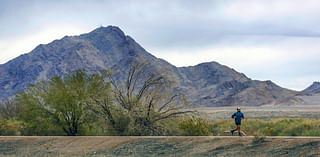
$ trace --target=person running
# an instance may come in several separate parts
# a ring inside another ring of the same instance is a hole
[[[244,119],[244,115],[241,111],[240,107],[237,107],[237,112],[236,112],[231,116],[234,120],[235,118],[235,123],[237,127],[236,129],[230,131],[232,134],[232,136],[237,129],[238,131],[239,136],[242,136],[240,129],[241,124],[241,120]]]

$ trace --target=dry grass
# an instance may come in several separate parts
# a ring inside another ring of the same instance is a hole
[[[242,107],[242,111],[244,114],[246,119],[252,119],[269,120],[283,118],[299,118],[316,120],[320,120],[320,105],[306,105],[302,106],[267,106],[249,107],[245,107],[247,106]],[[203,118],[209,121],[226,120],[231,120],[231,115],[236,111],[235,107],[206,107],[204,108],[194,108],[200,113],[199,115]]]

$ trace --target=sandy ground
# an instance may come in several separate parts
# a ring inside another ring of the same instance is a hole
[[[270,120],[280,118],[302,118],[307,119],[320,120],[320,105],[304,105],[280,106],[271,105],[267,106],[252,107],[246,106],[241,106],[241,109],[244,114],[246,119],[253,119]],[[209,121],[222,120],[232,120],[231,116],[235,111],[236,113],[236,107],[203,107],[201,108],[194,108],[194,110],[198,111],[200,116],[205,119]]]
[[[0,137],[0,156],[136,156],[140,157],[147,156],[224,156],[288,156],[301,156],[320,157],[320,137],[252,137],[248,136],[244,137],[234,137],[230,136],[224,137],[217,137],[213,136],[209,137],[187,137],[183,136],[179,137],[174,136],[170,137],[166,137],[162,136],[158,137],[128,137],[110,136],[74,137],[16,137],[4,137]]]

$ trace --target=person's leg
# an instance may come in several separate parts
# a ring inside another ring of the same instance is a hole
[[[232,130],[233,132],[238,130],[238,126],[236,126],[236,128]]]
[[[237,127],[235,129],[231,130],[232,136],[234,133],[234,131],[238,130],[238,125],[236,124]]]
[[[239,136],[243,135],[241,133],[241,125],[237,125],[238,133]]]

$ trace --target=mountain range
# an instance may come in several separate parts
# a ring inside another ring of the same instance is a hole
[[[88,33],[77,36],[66,36],[59,40],[55,40],[49,44],[43,45],[41,44],[31,51],[30,53],[24,54],[6,63],[0,65],[0,100],[13,96],[17,91],[25,89],[29,84],[34,83],[40,80],[46,80],[56,75],[61,76],[71,71],[79,69],[85,69],[91,72],[97,72],[106,69],[117,69],[117,79],[124,79],[130,65],[136,60],[148,61],[150,65],[149,70],[161,72],[165,72],[166,76],[175,80],[174,91],[186,95],[191,104],[197,106],[256,106],[268,104],[285,104],[289,102],[303,101],[294,98],[295,96],[311,92],[320,92],[319,82],[313,87],[302,92],[295,91],[283,88],[270,81],[262,81],[249,79],[246,75],[224,65],[214,62],[201,63],[195,66],[183,67],[177,67],[162,59],[156,57],[149,53],[132,38],[124,33],[121,29],[115,26],[109,26],[107,27],[100,27]]]

